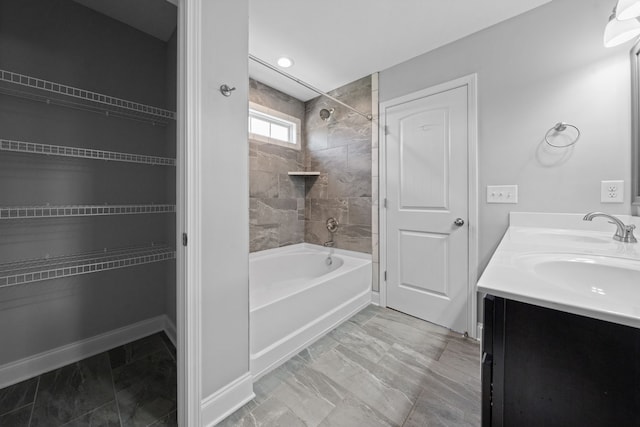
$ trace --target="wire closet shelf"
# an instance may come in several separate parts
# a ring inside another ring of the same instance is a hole
[[[39,206],[0,207],[0,220],[17,219],[52,218],[69,217],[102,216],[145,214],[172,213],[176,211],[176,206],[169,204],[148,205],[140,204],[135,205],[74,205],[52,206],[47,205]]]
[[[89,159],[135,163],[151,165],[170,166],[175,166],[177,161],[173,158],[169,158],[129,153],[118,152],[76,147],[46,144],[22,141],[4,139],[0,138],[0,151],[7,151],[32,154]]]
[[[164,125],[176,119],[176,113],[172,111],[87,90],[9,71],[0,69],[0,92],[9,95],[59,105],[112,115]]]
[[[28,260],[0,264],[0,288],[53,279],[68,277],[97,272],[117,269],[158,262],[176,258],[176,251],[168,245],[153,245],[97,251],[65,256]]]

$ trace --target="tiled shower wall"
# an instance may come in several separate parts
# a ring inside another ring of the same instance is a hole
[[[375,72],[372,76],[372,90],[371,109],[373,117],[372,131],[372,213],[372,269],[372,291],[379,292],[380,269],[379,258],[379,163],[379,95],[378,88],[379,74]]]
[[[331,238],[325,225],[327,217],[335,217],[341,225],[333,237],[337,248],[371,253],[373,261],[373,290],[378,291],[379,264],[378,253],[378,119],[377,74],[355,81],[329,93],[335,97],[365,113],[373,113],[374,121],[369,120],[324,97],[317,97],[305,103],[254,80],[250,81],[250,101],[272,109],[302,119],[302,151],[250,140],[250,196],[251,252],[304,242],[321,244]],[[288,177],[287,171],[304,169],[321,172],[319,177]],[[319,118],[319,110],[334,108],[334,112],[328,122]]]
[[[331,238],[325,224],[328,217],[335,217],[341,225],[333,237],[337,248],[368,253],[372,253],[372,133],[373,123],[360,115],[324,97],[318,97],[306,103],[305,128],[305,166],[310,170],[322,173],[315,179],[307,179],[305,219],[305,242],[322,244]],[[372,102],[372,78],[368,76],[332,91],[329,94],[365,113],[371,112]],[[334,108],[334,112],[328,121],[323,121],[319,115],[319,110]]]
[[[303,151],[250,139],[250,251],[252,252],[304,242],[304,221],[305,187],[304,178],[287,176],[288,171],[303,170]],[[300,119],[304,124],[305,107],[303,102],[254,80],[250,80],[249,101]]]

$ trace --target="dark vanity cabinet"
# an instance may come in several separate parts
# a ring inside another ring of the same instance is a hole
[[[640,426],[640,329],[630,327],[488,295],[484,298],[484,321],[482,363],[482,426],[503,427],[572,427],[607,427]]]

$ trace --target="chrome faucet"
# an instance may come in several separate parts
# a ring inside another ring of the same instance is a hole
[[[636,228],[634,224],[629,225],[625,225],[621,220],[611,215],[601,212],[590,212],[583,217],[583,220],[588,221],[592,221],[593,218],[598,217],[603,217],[609,219],[609,222],[617,226],[616,232],[613,237],[614,240],[623,242],[628,243],[636,243],[637,241],[633,233],[634,229]]]
[[[330,240],[327,241],[323,243],[323,246],[331,248],[333,248],[335,244],[333,240],[333,235],[338,229],[339,225],[338,221],[335,218],[331,217],[326,220],[326,227],[329,232],[330,236]]]

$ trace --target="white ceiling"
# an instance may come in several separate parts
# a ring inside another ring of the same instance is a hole
[[[249,49],[250,53],[273,65],[279,57],[285,55],[295,60],[294,66],[286,70],[290,74],[324,91],[329,91],[365,76],[392,66],[547,3],[552,0],[323,0],[319,1],[301,0],[250,0]],[[176,26],[176,0],[74,0],[77,2],[163,40],[168,40]],[[250,60],[249,69],[251,77],[304,101],[316,97],[315,93]]]
[[[319,1],[299,0],[250,0],[250,53],[273,65],[282,54],[295,60],[295,65],[285,71],[325,92],[375,72],[380,71],[537,7],[552,0],[323,0]],[[266,84],[305,101],[317,95],[296,83],[280,77],[276,73],[250,60],[250,76]]]

